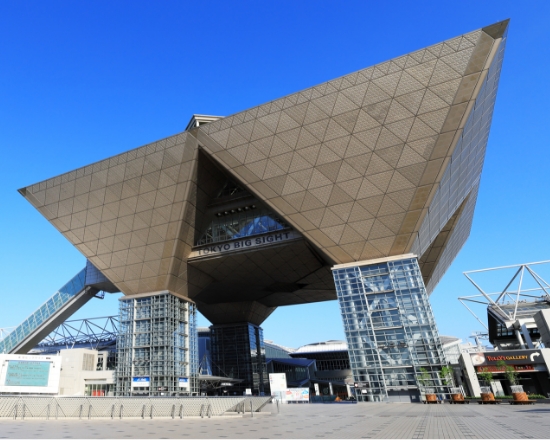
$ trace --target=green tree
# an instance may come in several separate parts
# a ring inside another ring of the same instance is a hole
[[[484,382],[489,386],[493,380],[493,373],[489,371],[482,371],[484,372],[479,372],[477,373],[480,380]]]
[[[503,360],[497,362],[497,367],[500,369],[504,370],[505,378],[509,381],[511,385],[516,385],[518,384],[519,376],[515,369],[511,366],[506,364]]]
[[[454,388],[454,371],[452,367],[450,366],[443,366],[440,372],[440,376],[443,382],[446,386],[453,386]]]
[[[420,384],[425,387],[429,385],[431,385],[431,376],[430,372],[423,367],[421,367],[418,374],[417,375],[417,379]]]

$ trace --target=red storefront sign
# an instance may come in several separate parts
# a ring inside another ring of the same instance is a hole
[[[496,373],[505,372],[504,368],[494,365],[489,365],[487,366],[477,366],[476,369],[477,372],[489,372]],[[534,365],[506,365],[513,368],[517,372],[530,372],[535,371]]]

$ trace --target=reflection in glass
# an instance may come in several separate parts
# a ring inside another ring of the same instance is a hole
[[[243,208],[234,209],[227,213],[215,217],[210,224],[201,238],[195,245],[202,245],[262,234],[270,232],[288,229],[289,225],[271,211],[265,208],[256,207],[253,209]]]

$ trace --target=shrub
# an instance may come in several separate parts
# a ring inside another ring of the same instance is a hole
[[[482,372],[478,372],[477,374],[480,380],[487,383],[487,385],[491,385],[490,384],[493,380],[493,373],[489,371],[484,371]]]
[[[441,370],[440,375],[442,379],[444,384],[447,386],[454,386],[454,372],[452,367],[448,366],[444,366]]]
[[[510,383],[512,385],[516,385],[518,384],[519,376],[518,374],[513,367],[508,365],[503,361],[498,361],[497,363],[497,367],[504,370],[504,373],[507,379]]]

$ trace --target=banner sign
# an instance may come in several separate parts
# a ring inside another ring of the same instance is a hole
[[[183,377],[179,377],[178,380],[178,387],[181,388],[189,388],[189,378]]]
[[[288,401],[309,402],[309,388],[291,388],[293,389],[288,389],[286,390],[284,395],[285,397],[285,401]]]
[[[494,365],[489,365],[485,366],[476,366],[475,368],[477,372],[490,372],[495,373],[504,372],[505,370],[504,368]],[[537,369],[532,365],[508,365],[511,367],[517,372],[532,372],[541,369]]]
[[[496,365],[499,361],[503,361],[508,365],[523,365],[544,364],[545,362],[540,350],[518,350],[502,351],[489,352],[479,352],[470,354],[471,359],[473,366],[483,366]]]
[[[137,387],[149,387],[150,385],[150,377],[142,376],[138,376],[140,377],[132,377],[132,381],[131,386],[132,388]]]
[[[300,234],[294,231],[285,231],[255,237],[246,238],[239,240],[235,240],[224,243],[208,245],[200,248],[195,249],[190,253],[189,258],[219,255],[224,253],[269,245],[275,244],[290,240],[302,238]]]

